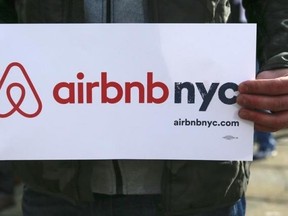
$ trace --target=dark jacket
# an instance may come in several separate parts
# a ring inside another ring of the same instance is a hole
[[[220,207],[233,204],[245,193],[249,177],[249,162],[233,161],[166,161],[163,173],[162,184],[162,199],[161,208],[164,215],[187,215]],[[82,202],[92,200],[92,195],[90,185],[90,180],[92,168],[92,161],[26,161],[17,163],[17,168],[25,183],[33,189],[63,197],[75,202]],[[285,57],[288,52],[288,7],[287,0],[246,0],[244,3],[249,21],[258,23],[258,56],[262,69],[270,69],[288,67]],[[171,23],[201,23],[205,22],[214,23],[226,22],[230,13],[229,0],[147,0],[147,12],[150,22]],[[18,0],[16,5],[19,22],[47,23],[68,22],[84,22],[83,0],[54,0],[46,1],[24,0]]]
[[[17,17],[16,12],[14,8],[14,1],[0,0],[0,12],[1,10],[0,19],[0,23],[13,23],[17,22]]]

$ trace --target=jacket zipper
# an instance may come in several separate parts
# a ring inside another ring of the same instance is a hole
[[[121,171],[118,160],[112,160],[115,174],[116,188],[116,194],[123,194],[123,182],[122,178]],[[106,23],[111,23],[111,15],[112,15],[111,11],[112,9],[111,0],[106,0]]]
[[[116,194],[120,195],[123,194],[123,182],[120,168],[119,163],[119,161],[117,160],[112,160],[114,168],[115,173],[116,185]]]
[[[111,8],[112,4],[111,6],[111,0],[106,0],[106,23],[111,23],[111,18],[112,12],[111,14],[112,6]]]

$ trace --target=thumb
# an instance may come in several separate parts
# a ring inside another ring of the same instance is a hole
[[[286,69],[280,69],[265,71],[262,72],[257,75],[257,79],[273,79],[283,77],[287,77],[288,75],[288,68],[284,68]]]

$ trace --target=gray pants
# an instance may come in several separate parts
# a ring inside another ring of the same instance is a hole
[[[161,216],[159,203],[161,198],[161,195],[107,195],[95,194],[94,198],[94,202],[80,205],[75,205],[66,200],[53,196],[51,196],[34,191],[28,188],[24,188],[23,204],[23,216],[64,216]],[[245,201],[243,198],[233,205],[210,212],[194,215],[195,216],[245,216]]]
[[[7,161],[1,161],[0,164],[0,194],[9,195],[13,195],[14,191],[14,175],[12,166],[11,162]]]

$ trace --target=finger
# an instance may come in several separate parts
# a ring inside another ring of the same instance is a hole
[[[263,110],[269,110],[275,112],[283,111],[288,110],[288,95],[278,96],[271,96],[257,95],[243,94],[239,94],[237,98],[237,102],[240,106],[245,107],[250,109]]]
[[[238,89],[240,93],[251,94],[273,95],[281,95],[288,94],[288,77],[280,77],[282,78],[272,79],[263,79],[251,80],[245,81],[239,84],[239,88]]]
[[[257,75],[257,79],[274,79],[276,78],[288,76],[288,69],[286,68],[282,68],[284,69],[280,69],[268,71],[264,71],[260,73]]]
[[[267,132],[275,132],[277,131],[273,128],[272,128],[265,126],[257,124],[256,125],[255,123],[254,128],[256,131]]]
[[[252,121],[256,124],[254,125],[262,125],[262,127],[270,128],[272,132],[273,131],[276,131],[287,127],[288,125],[288,111],[278,112],[274,113],[270,113],[253,110],[244,108],[241,108],[238,113],[239,117],[246,120]]]

